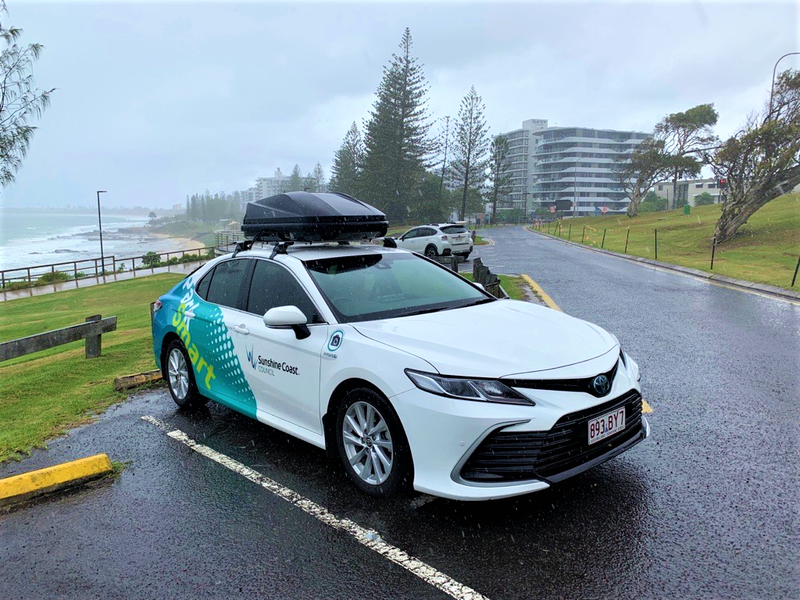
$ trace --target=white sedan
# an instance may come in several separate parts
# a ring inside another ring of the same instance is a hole
[[[643,414],[637,364],[623,352],[616,338],[597,326],[538,305],[495,298],[450,270],[408,251],[383,247],[324,244],[245,251],[212,260],[156,301],[153,319],[153,351],[175,401],[180,407],[197,407],[210,399],[337,455],[356,487],[379,497],[407,487],[438,496],[466,500],[496,499],[539,491],[618,455],[647,437],[649,429]]]

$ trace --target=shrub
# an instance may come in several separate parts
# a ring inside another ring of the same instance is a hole
[[[151,268],[159,266],[161,265],[160,255],[152,251],[148,251],[142,258],[142,264],[144,267]]]
[[[42,285],[62,282],[66,282],[70,279],[68,274],[64,272],[58,271],[53,272],[45,273],[38,278],[35,283],[37,285]]]
[[[695,206],[702,206],[711,205],[715,203],[715,199],[711,194],[707,192],[703,192],[694,198]]]

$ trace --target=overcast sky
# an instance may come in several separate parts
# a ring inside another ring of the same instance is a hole
[[[10,0],[4,22],[24,29],[24,42],[41,42],[46,48],[34,72],[40,88],[58,87],[15,184],[4,190],[4,205],[91,205],[96,189],[108,190],[107,205],[171,206],[195,191],[247,189],[258,176],[271,176],[277,167],[288,173],[297,162],[305,174],[319,161],[328,175],[332,158],[351,122],[363,125],[385,64],[396,49],[404,27],[410,27],[415,49],[430,85],[429,107],[434,118],[457,114],[459,102],[472,84],[483,97],[492,134],[519,128],[525,118],[546,118],[551,124],[649,131],[663,115],[712,101],[720,113],[719,135],[729,135],[768,98],[773,64],[781,54],[798,50],[798,3],[649,2],[531,3],[495,4],[463,3],[348,4],[156,2],[39,3]],[[789,57],[780,66],[800,68],[798,57]]]

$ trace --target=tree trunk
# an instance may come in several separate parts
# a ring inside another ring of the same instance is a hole
[[[733,238],[741,226],[745,224],[752,215],[768,202],[793,190],[800,182],[800,165],[784,173],[784,180],[775,185],[773,180],[767,181],[764,185],[750,189],[742,195],[732,193],[728,195],[722,205],[722,213],[716,225],[715,233],[718,244],[726,242]]]
[[[463,190],[462,205],[460,220],[465,220],[466,205],[467,201],[468,192],[468,188],[470,169],[470,156],[468,152],[468,154],[465,163],[464,186]]]
[[[672,187],[672,198],[671,203],[668,203],[668,208],[673,209],[677,207],[677,183],[679,174],[677,169],[675,169],[673,178]]]
[[[627,211],[627,217],[634,217],[638,215],[638,211],[639,205],[643,198],[642,194],[635,194],[630,197],[630,202]]]

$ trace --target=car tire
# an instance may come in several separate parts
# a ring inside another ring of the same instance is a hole
[[[338,453],[344,470],[359,490],[374,497],[384,497],[396,494],[410,487],[413,471],[410,449],[402,426],[394,410],[385,398],[371,388],[356,388],[347,393],[338,406],[336,412],[335,431]],[[369,436],[364,429],[365,425],[375,432]]]
[[[164,375],[172,398],[179,407],[187,409],[197,408],[206,404],[208,400],[200,395],[195,381],[193,369],[185,348],[182,342],[176,339],[169,344],[165,353]]]
[[[428,245],[425,250],[425,256],[431,259],[433,259],[437,258],[439,254],[436,247],[433,245]]]

